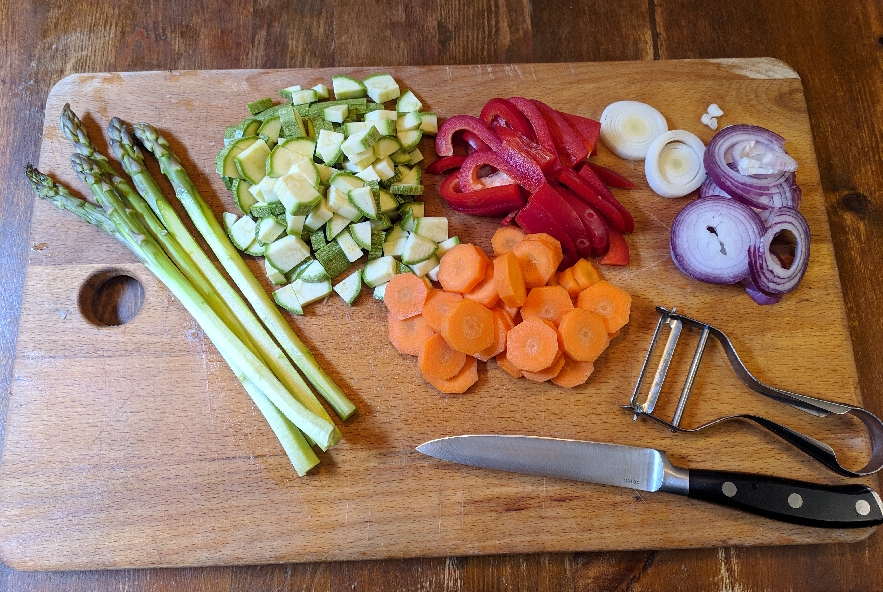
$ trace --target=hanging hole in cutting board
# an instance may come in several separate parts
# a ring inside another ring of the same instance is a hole
[[[80,289],[78,304],[80,311],[87,320],[99,326],[118,326],[128,323],[140,312],[144,302],[145,293],[143,285],[135,278],[125,271],[117,269],[107,269],[99,272],[89,277]]]

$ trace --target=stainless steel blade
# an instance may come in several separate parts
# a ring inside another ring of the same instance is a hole
[[[672,466],[664,452],[654,449],[585,441],[513,435],[464,435],[433,440],[416,447],[419,452],[441,459],[463,464],[491,469],[569,479],[649,491],[669,491],[673,493],[684,493],[687,486],[687,472]]]

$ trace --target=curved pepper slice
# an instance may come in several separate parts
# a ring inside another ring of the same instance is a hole
[[[592,247],[592,255],[601,256],[607,253],[610,245],[608,225],[600,213],[582,200],[568,188],[558,183],[552,186],[556,191],[574,210],[580,218],[589,235]]]
[[[606,265],[613,265],[624,266],[629,264],[630,260],[630,255],[628,246],[622,234],[614,230],[610,230],[610,248],[605,256],[599,259],[599,263]]]
[[[584,201],[601,213],[611,228],[621,232],[626,232],[627,224],[620,210],[599,195],[595,188],[587,182],[585,178],[578,174],[572,169],[564,169],[560,175],[558,181],[571,189]]]
[[[547,182],[531,195],[528,199],[528,203],[536,202],[555,218],[562,230],[570,237],[579,256],[588,258],[592,256],[592,244],[588,232],[579,216],[572,206]]]
[[[462,133],[462,138],[469,146],[468,153],[476,151],[489,150],[491,149],[478,135],[470,131],[467,130]]]
[[[439,158],[431,164],[425,169],[426,173],[437,175],[461,167],[466,158],[464,155],[453,155]]]
[[[561,243],[563,258],[557,269],[562,270],[573,265],[579,258],[576,253],[575,246],[567,234],[556,221],[553,215],[549,213],[537,202],[530,202],[521,209],[515,218],[518,225],[528,233],[546,233],[554,237]]]
[[[614,187],[624,189],[631,189],[636,187],[635,183],[634,183],[622,175],[615,171],[606,167],[591,162],[587,162],[587,164],[604,184],[610,187]]]
[[[500,139],[496,136],[490,126],[483,121],[475,117],[468,115],[457,115],[446,120],[439,127],[436,139],[436,151],[439,156],[449,156],[453,155],[453,147],[452,140],[453,136],[457,131],[466,130],[472,132],[493,150],[497,150],[501,143]]]
[[[529,121],[535,133],[537,143],[550,152],[556,154],[555,163],[552,169],[553,171],[561,168],[561,164],[558,158],[553,138],[549,129],[542,115],[536,106],[530,100],[520,97],[512,97],[507,100],[518,109]]]
[[[596,153],[596,147],[600,132],[601,125],[599,121],[563,112],[559,112],[580,137],[590,154]]]
[[[440,187],[440,194],[452,209],[460,212],[478,216],[495,216],[506,215],[516,211],[523,207],[526,203],[524,191],[519,185],[512,184],[479,189],[475,191],[459,192],[459,177],[457,173],[453,173],[444,180]]]
[[[548,175],[554,171],[557,160],[557,155],[547,150],[514,129],[497,124],[492,126],[495,133],[502,139],[503,143],[519,152],[538,163],[544,174]]]
[[[478,173],[482,166],[488,165],[502,171],[517,183],[532,192],[540,188],[545,182],[545,177],[539,165],[529,158],[503,144],[495,151],[477,151],[468,156],[461,167],[459,175],[460,185],[465,191],[473,191],[485,188],[479,178]]]
[[[493,98],[486,103],[480,114],[480,118],[493,127],[497,119],[501,120],[507,126],[513,130],[518,132],[532,141],[535,139],[534,131],[527,119],[515,106],[505,99],[499,98]]]
[[[586,161],[578,167],[577,172],[597,193],[603,199],[609,203],[619,211],[624,221],[624,227],[621,232],[626,233],[630,233],[634,231],[634,221],[631,215],[628,211],[616,198],[610,190],[594,171],[593,167]]]
[[[590,151],[583,142],[581,138],[560,113],[539,100],[532,100],[533,104],[537,106],[550,131],[560,159],[562,164],[565,168],[571,168],[588,157]]]

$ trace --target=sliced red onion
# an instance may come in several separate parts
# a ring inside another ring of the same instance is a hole
[[[741,281],[747,294],[759,305],[768,305],[775,304],[781,301],[782,295],[780,294],[769,294],[758,289],[750,275]]]
[[[695,280],[716,284],[734,284],[749,275],[748,258],[748,248],[759,241],[765,230],[763,222],[754,210],[737,200],[720,197],[708,197],[691,202],[676,216],[671,229],[670,247],[672,259],[679,270]]]
[[[810,231],[807,222],[797,210],[786,206],[775,210],[768,223],[768,228],[759,241],[751,245],[748,251],[749,268],[752,280],[759,290],[771,294],[784,294],[794,289],[804,276],[809,261]],[[786,268],[781,259],[769,249],[774,238],[783,231],[790,231],[796,239],[794,259],[790,267]]]
[[[699,198],[714,197],[733,198],[719,187],[710,177],[707,177],[699,189],[698,196]]]
[[[782,169],[792,169],[796,164],[787,154],[784,149],[784,138],[765,128],[746,124],[726,126],[718,132],[709,143],[704,154],[704,162],[706,173],[725,192],[753,207],[760,209],[767,209],[779,207],[798,207],[800,196],[795,183],[793,170],[777,170],[768,174],[748,175],[739,174],[737,166],[731,167],[750,146],[750,153],[768,155],[767,161],[780,164]],[[763,170],[775,170],[771,167]]]

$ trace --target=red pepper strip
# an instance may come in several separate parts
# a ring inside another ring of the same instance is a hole
[[[624,266],[629,264],[630,260],[630,255],[628,246],[622,234],[614,230],[610,230],[610,248],[606,255],[599,260],[599,263],[606,265],[613,265]]]
[[[478,172],[481,167],[487,165],[502,171],[517,183],[532,192],[537,190],[545,181],[545,176],[537,163],[503,144],[495,151],[477,151],[468,156],[460,170],[460,186],[466,191],[472,191],[484,188],[479,178]]]
[[[507,100],[513,105],[527,118],[535,133],[536,138],[536,142],[548,151],[556,155],[553,171],[560,169],[561,165],[558,158],[553,138],[549,129],[542,115],[535,105],[530,100],[520,97],[512,97]]]
[[[535,100],[531,101],[538,107],[551,133],[562,164],[565,168],[571,168],[588,157],[590,151],[583,142],[581,138],[560,113],[540,101]]]
[[[534,201],[522,208],[515,218],[518,225],[528,233],[547,233],[561,242],[563,257],[558,269],[562,270],[573,265],[579,258],[576,253],[575,247],[569,236],[564,231],[552,215],[545,210],[541,205]]]
[[[552,186],[558,193],[574,210],[580,218],[588,233],[592,248],[592,254],[595,256],[603,256],[608,250],[610,245],[609,240],[609,226],[600,213],[582,200],[573,192],[568,188],[560,184],[556,184]]]
[[[620,232],[625,232],[626,222],[621,213],[618,209],[606,200],[601,197],[598,193],[582,176],[578,174],[572,169],[564,169],[557,180],[571,189],[584,201],[597,210],[605,219],[610,227]]]
[[[554,171],[554,167],[557,160],[557,155],[547,150],[529,139],[515,130],[501,125],[496,124],[492,126],[495,133],[502,139],[504,144],[530,158],[539,164],[544,174],[549,175]]]
[[[430,174],[438,175],[457,168],[461,167],[466,158],[464,155],[456,155],[438,158],[423,171]]]
[[[609,187],[614,187],[624,189],[632,189],[636,187],[636,185],[628,179],[615,171],[606,167],[591,162],[587,162],[588,166],[592,169],[605,185]]]
[[[506,99],[498,98],[493,98],[487,102],[480,112],[480,119],[493,126],[497,118],[510,128],[518,132],[532,141],[535,140],[534,131],[526,117]]]
[[[587,118],[567,113],[559,112],[571,126],[580,138],[590,153],[594,153],[600,133],[600,122]]]
[[[459,192],[459,173],[453,173],[444,180],[440,187],[440,194],[453,210],[477,216],[495,216],[506,215],[523,207],[526,203],[524,192],[520,186],[514,184],[484,188],[469,192]]]
[[[593,168],[586,161],[579,166],[577,170],[580,176],[584,178],[600,197],[615,207],[620,213],[625,223],[624,229],[620,231],[626,233],[630,233],[634,231],[634,221],[631,215],[625,207],[620,203],[609,189],[599,177],[594,172]]]
[[[538,202],[548,213],[552,215],[564,231],[570,237],[579,256],[588,258],[592,256],[592,244],[588,232],[576,211],[553,187],[546,183],[528,198],[528,202]]]
[[[509,213],[501,222],[501,226],[508,226],[512,224],[520,210],[516,210]]]
[[[463,132],[462,139],[469,145],[470,149],[468,153],[475,151],[485,150],[490,150],[490,147],[476,134],[467,130]]]
[[[455,132],[465,130],[472,132],[493,150],[497,150],[501,142],[494,133],[490,126],[483,121],[475,117],[468,115],[458,115],[448,119],[439,127],[436,139],[436,151],[439,156],[449,156],[453,155],[453,149],[452,138]]]

